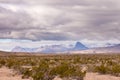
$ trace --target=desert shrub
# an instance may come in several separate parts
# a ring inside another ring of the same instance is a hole
[[[0,65],[0,69],[2,67],[1,63]]]
[[[80,57],[76,57],[74,60],[74,63],[80,63]]]
[[[110,66],[115,65],[118,63],[111,61],[113,60],[110,60],[106,63]]]
[[[62,64],[58,66],[55,68],[54,68],[50,71],[50,75],[58,76],[56,75],[58,75],[62,78],[71,78],[69,77],[74,78],[79,78],[79,80],[82,80],[85,75],[85,73],[82,73],[80,68],[75,66],[71,66],[70,64],[69,64],[66,63]]]
[[[23,76],[22,75],[23,80],[24,78],[28,78],[31,77],[32,73],[32,71],[30,69],[26,68],[22,68],[21,67],[20,72]]]
[[[0,61],[1,66],[4,66],[6,64],[6,60],[2,59]]]
[[[33,75],[32,73],[32,78],[35,80],[52,80],[52,78],[49,74],[49,69],[50,71],[49,66],[45,61],[42,61],[40,62],[38,67],[33,67],[32,71]]]
[[[95,71],[101,73],[101,74],[105,74],[109,72],[110,70],[110,68],[109,67],[104,65],[104,64],[99,65],[101,66],[96,66],[95,69]]]
[[[111,70],[111,74],[112,74],[116,76],[120,76],[120,65],[113,65]]]
[[[13,61],[9,60],[6,65],[7,67],[12,68],[15,64]]]
[[[37,72],[33,75],[32,76],[33,80],[45,80],[44,77],[44,73],[39,71],[40,72]]]
[[[52,75],[58,75],[65,76],[65,70],[66,72],[69,68],[69,66],[67,64],[63,64],[58,66],[57,67],[52,69],[50,73]]]

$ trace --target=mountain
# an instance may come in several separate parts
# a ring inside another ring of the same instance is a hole
[[[34,52],[38,49],[36,48],[24,48],[17,46],[11,50],[13,51],[11,52]]]
[[[93,54],[102,53],[120,53],[120,44],[115,45],[106,47],[102,47],[89,49],[80,51],[75,51],[77,52],[74,51],[73,53],[90,53],[88,54],[93,53],[91,54],[95,53]]]
[[[24,48],[17,46],[11,50],[13,51],[11,52],[34,52],[49,53],[64,53],[66,52],[69,53],[67,52],[72,53],[90,53],[88,54],[92,53],[96,53],[94,54],[101,53],[120,53],[120,44],[114,45],[110,46],[112,45],[106,47],[92,48],[90,49],[81,43],[80,42],[76,42],[75,46],[71,47],[67,47],[63,45],[55,45],[43,46],[36,48]]]
[[[80,42],[76,42],[76,44],[74,48],[72,50],[78,51],[79,50],[85,50],[89,48],[87,47],[81,43]]]
[[[67,48],[61,45],[53,45],[49,46],[43,46],[36,48],[24,48],[17,46],[11,50],[13,51],[11,52],[39,52],[46,53],[50,53],[63,52],[69,49],[67,49]]]
[[[99,48],[95,49],[95,52],[101,52],[112,53],[120,53],[120,44],[118,44],[116,45],[107,47]],[[101,50],[102,51],[100,51],[100,50]]]
[[[53,53],[64,52],[73,51],[84,50],[88,49],[86,46],[79,42],[76,42],[75,46],[71,47],[71,45],[68,47],[67,47],[63,45],[55,45],[43,46],[36,48],[24,48],[17,46],[11,50],[13,51],[11,52],[36,52],[49,53]]]
[[[38,47],[37,52],[50,53],[63,52],[69,49],[67,49],[67,48],[62,45],[50,45],[52,46],[47,46],[41,47],[44,49],[39,48]]]

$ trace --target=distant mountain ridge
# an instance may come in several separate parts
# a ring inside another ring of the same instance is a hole
[[[36,52],[49,53],[63,52],[70,51],[83,50],[84,50],[88,49],[86,46],[79,42],[76,42],[75,46],[73,48],[69,48],[62,45],[56,45],[44,46],[37,48],[24,48],[17,46],[11,50],[13,51],[11,52]]]
[[[17,46],[11,50],[13,51],[11,52],[34,52],[49,53],[55,53],[59,52],[60,54],[60,52],[67,53],[65,52],[74,53],[79,53],[77,54],[82,53],[89,53],[87,54],[93,53],[95,54],[100,53],[120,53],[120,44],[113,45],[111,46],[112,45],[105,47],[90,48],[86,47],[85,45],[79,42],[76,42],[75,46],[71,47],[73,48],[69,47],[66,47],[62,45],[57,45],[43,46],[36,48],[24,48]]]
[[[74,51],[70,53],[79,53],[77,54],[82,53],[87,53],[91,54],[104,53],[120,53],[120,44],[116,44],[116,45],[104,47],[94,48],[80,51]]]
[[[11,52],[33,52],[38,49],[36,48],[23,48],[19,46],[17,46],[11,50],[13,51]]]
[[[102,52],[113,53],[120,53],[120,44],[116,44],[118,45],[111,46],[100,48],[99,48],[93,50],[97,53],[98,52]],[[101,50],[102,51],[100,51],[100,50]]]

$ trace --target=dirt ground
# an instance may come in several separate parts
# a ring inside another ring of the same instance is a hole
[[[31,80],[29,79],[22,79],[20,75],[14,75],[14,73],[12,69],[9,69],[5,67],[1,67],[3,68],[0,68],[0,80]]]
[[[120,80],[120,77],[117,77],[109,75],[102,75],[98,73],[87,73],[85,78],[83,79],[86,80]]]
[[[12,69],[9,69],[5,67],[1,67],[3,68],[0,68],[0,80],[29,80],[31,79],[22,79],[21,76],[22,75],[14,75],[14,73]],[[85,80],[120,80],[120,77],[117,77],[109,75],[103,75],[96,73],[87,73],[84,79]],[[63,80],[61,79],[56,77],[54,80]]]

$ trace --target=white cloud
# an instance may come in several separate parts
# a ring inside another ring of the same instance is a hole
[[[120,1],[118,0],[75,0],[71,1],[67,0],[42,0],[0,0],[0,38],[8,38],[21,39],[40,40],[82,40],[86,39],[90,40],[94,40],[94,39],[99,41],[102,40],[113,40],[115,39],[120,40],[119,35],[120,37],[120,23]]]

